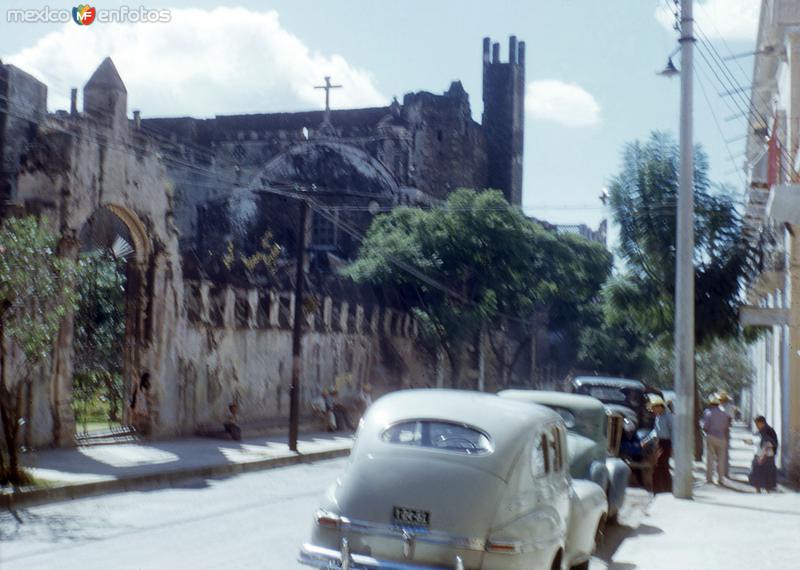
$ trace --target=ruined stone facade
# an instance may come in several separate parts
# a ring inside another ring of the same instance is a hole
[[[524,78],[524,44],[511,37],[509,62],[499,62],[499,45],[484,44],[484,111],[482,124],[473,120],[467,93],[456,80],[444,94],[411,93],[383,108],[226,116],[208,119],[128,117],[126,88],[110,59],[105,60],[83,88],[83,111],[79,112],[74,92],[71,111],[46,112],[46,86],[12,65],[0,65],[0,216],[29,213],[45,216],[62,237],[61,252],[74,258],[86,247],[84,227],[101,212],[123,224],[133,249],[127,268],[127,309],[124,374],[128,383],[146,369],[154,380],[149,399],[153,434],[163,437],[219,425],[229,402],[238,400],[243,420],[282,423],[288,412],[288,384],[291,373],[292,281],[298,234],[298,193],[303,193],[315,203],[307,234],[309,245],[309,297],[303,351],[303,409],[323,388],[335,384],[350,397],[366,382],[372,382],[377,393],[401,387],[441,385],[448,365],[420,343],[417,326],[397,292],[356,286],[337,276],[336,269],[355,256],[361,237],[375,214],[399,206],[437,203],[458,187],[501,189],[512,203],[521,205]],[[75,425],[71,407],[72,317],[65,319],[52,360],[43,367],[28,400],[29,430],[25,437],[30,445],[71,445]],[[490,387],[483,348],[463,356],[475,385]]]

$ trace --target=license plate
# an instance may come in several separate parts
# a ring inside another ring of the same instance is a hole
[[[426,511],[395,506],[393,509],[393,519],[395,524],[406,526],[410,526],[429,527],[430,523],[430,512]]]

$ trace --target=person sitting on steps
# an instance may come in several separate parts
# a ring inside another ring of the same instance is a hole
[[[238,422],[238,406],[234,401],[228,405],[228,411],[224,425],[225,430],[234,441],[242,441],[242,432]]]

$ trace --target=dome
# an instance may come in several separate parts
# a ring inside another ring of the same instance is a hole
[[[319,190],[381,195],[396,193],[398,185],[391,173],[376,159],[359,149],[349,145],[330,141],[313,141],[295,146],[269,161],[262,172],[261,177],[263,183],[273,185],[286,184],[315,185]]]

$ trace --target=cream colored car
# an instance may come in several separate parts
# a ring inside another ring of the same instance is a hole
[[[590,481],[572,480],[568,472],[566,428],[560,416],[547,408],[476,392],[441,390],[412,390],[392,393],[375,402],[361,424],[348,468],[330,489],[315,516],[310,541],[301,547],[300,562],[316,568],[421,570],[435,568],[480,569],[538,569],[587,567],[598,529],[606,516],[606,499],[602,488]]]

